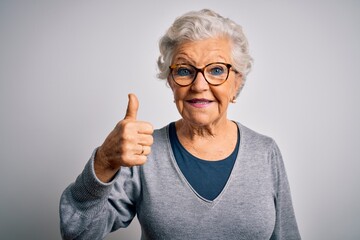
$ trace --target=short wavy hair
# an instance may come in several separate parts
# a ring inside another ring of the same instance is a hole
[[[245,82],[246,78],[251,69],[253,60],[249,53],[249,48],[247,39],[243,32],[242,27],[233,21],[227,18],[225,18],[213,11],[208,9],[204,9],[199,11],[192,11],[185,14],[176,19],[172,25],[167,31],[164,36],[160,39],[159,44],[160,55],[157,62],[159,69],[158,78],[163,79],[167,79],[169,75],[169,68],[175,51],[178,46],[185,42],[203,40],[211,38],[224,37],[228,38],[232,45],[231,47],[232,51],[231,55],[233,68],[242,75],[243,82],[242,86]],[[241,90],[242,85],[239,90]]]

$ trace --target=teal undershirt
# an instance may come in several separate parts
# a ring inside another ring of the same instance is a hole
[[[238,130],[237,139],[237,143],[234,150],[227,158],[216,161],[208,161],[195,157],[182,146],[177,136],[176,131],[175,122],[171,122],[169,129],[169,136],[173,152],[177,163],[184,176],[195,191],[202,197],[208,200],[214,200],[222,191],[230,175],[238,153],[240,141],[240,135]]]

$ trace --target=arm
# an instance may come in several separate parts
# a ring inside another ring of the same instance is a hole
[[[102,239],[108,233],[122,227],[126,227],[131,221],[135,214],[135,203],[139,197],[140,187],[140,183],[137,166],[142,165],[146,162],[148,153],[150,154],[153,141],[152,135],[153,131],[151,124],[145,122],[137,121],[136,118],[139,103],[135,95],[130,94],[127,111],[124,119],[119,122],[114,129],[107,137],[104,142],[93,154],[90,160],[75,182],[66,189],[61,198],[60,206],[61,232],[64,239]]]
[[[275,201],[276,213],[276,218],[275,227],[272,235],[270,240],[297,240],[301,239],[301,237],[298,228],[292,203],[290,189],[285,168],[280,151],[276,143],[274,143],[272,153],[271,155],[273,167],[274,183],[274,189],[276,189]]]
[[[63,192],[60,203],[60,218],[61,232],[63,239],[102,239],[110,232],[122,227],[128,226],[135,215],[135,203],[140,191],[139,187],[140,183],[137,168],[122,168],[115,176],[111,182],[107,183],[103,183],[96,177],[94,169],[94,158],[96,151],[94,153],[82,172],[73,184],[72,184]],[[126,190],[124,187],[126,184]]]

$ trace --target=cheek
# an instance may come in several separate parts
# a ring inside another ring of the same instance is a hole
[[[235,94],[235,87],[233,83],[234,82],[230,82],[226,85],[221,85],[220,87],[222,88],[214,89],[213,92],[214,96],[217,98],[220,103],[225,104],[229,103],[233,98]]]
[[[230,83],[228,91],[228,96],[229,100],[231,100],[235,97],[236,97],[237,92],[240,86],[241,82],[239,79],[234,79],[231,81],[231,85]]]
[[[168,79],[168,83],[173,93],[174,99],[175,101],[177,98],[178,92],[178,88],[172,81]]]
[[[176,88],[173,89],[173,93],[174,99],[175,101],[181,99],[181,95],[179,90]]]
[[[172,92],[173,92],[174,100],[183,100],[185,97],[188,91],[188,87],[180,87],[176,85],[172,85],[174,86],[171,86]]]

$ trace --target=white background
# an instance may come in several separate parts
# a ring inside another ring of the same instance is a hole
[[[139,119],[149,121],[157,128],[179,118],[170,89],[156,77],[156,60],[158,56],[158,40],[176,17],[190,10],[210,8],[242,25],[248,37],[255,64],[237,104],[231,106],[229,117],[275,139],[282,151],[290,182],[297,219],[303,239],[360,239],[360,173],[360,107],[360,69],[360,2],[347,0],[331,1],[218,1],[164,1],[8,1],[0,0],[0,223],[1,239],[60,239],[58,205],[61,193],[79,174],[96,146],[100,145],[109,132],[124,115],[127,103],[127,93],[135,92],[140,100]],[[131,226],[110,235],[107,239],[139,239],[140,231],[136,218]]]

